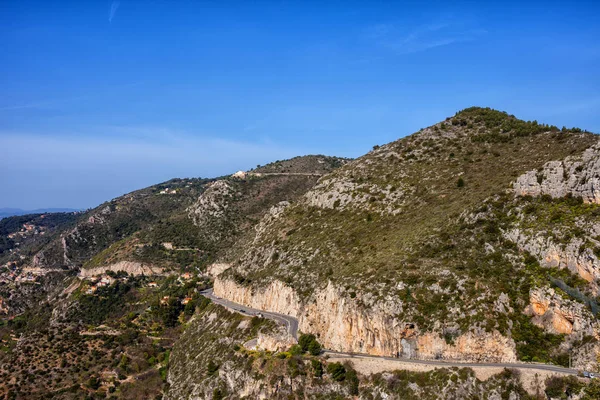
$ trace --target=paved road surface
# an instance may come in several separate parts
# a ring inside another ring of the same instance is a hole
[[[435,360],[426,360],[410,359],[370,355],[358,353],[344,353],[326,350],[325,349],[324,354],[339,358],[364,358],[383,359],[393,361],[405,362],[428,365],[437,365],[443,367],[491,367],[528,369],[549,371],[566,374],[577,375],[579,371],[558,366],[546,364],[526,363],[490,363],[458,362]]]
[[[383,359],[393,361],[406,362],[429,365],[438,365],[442,367],[489,367],[512,368],[520,368],[549,371],[566,374],[577,375],[579,371],[574,369],[570,369],[548,364],[524,363],[469,363],[445,361],[409,359],[380,356],[376,356],[360,353],[346,353],[324,350],[326,355],[345,358],[368,358]],[[209,298],[215,303],[231,309],[244,315],[256,315],[261,314],[266,318],[268,318],[287,326],[289,333],[297,340],[298,320],[295,318],[287,315],[259,310],[244,306],[215,296],[211,288],[200,293]]]
[[[322,176],[325,174],[321,173],[256,173],[252,172],[248,174],[250,175],[261,176]]]
[[[255,309],[238,304],[225,299],[220,298],[214,295],[212,289],[208,289],[208,290],[201,292],[202,295],[209,298],[215,303],[226,307],[242,314],[252,316],[260,314],[266,318],[274,320],[286,326],[290,335],[296,339],[298,338],[297,334],[298,330],[298,320],[295,318],[287,315],[259,310],[260,309]]]

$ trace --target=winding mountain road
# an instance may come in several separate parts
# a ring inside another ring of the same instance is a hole
[[[389,361],[406,362],[444,367],[478,367],[511,368],[526,369],[548,371],[565,374],[576,375],[581,371],[548,364],[526,363],[486,363],[458,362],[434,360],[428,360],[412,359],[370,355],[361,353],[349,353],[324,350],[324,354],[341,358],[363,358],[384,359]],[[224,306],[241,314],[250,316],[261,315],[266,318],[273,320],[286,326],[290,334],[296,339],[298,338],[298,319],[284,314],[269,312],[249,307],[218,297],[214,295],[212,289],[200,292],[202,295],[210,299],[215,303]]]
[[[287,327],[289,333],[294,339],[298,339],[298,320],[295,318],[284,314],[274,313],[252,308],[215,296],[212,289],[204,290],[200,294],[208,298],[215,303],[226,307],[244,315],[251,316],[261,315],[266,318],[273,320]]]

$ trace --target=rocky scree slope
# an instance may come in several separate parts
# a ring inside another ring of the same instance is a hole
[[[589,301],[595,294],[593,279],[589,282],[561,259],[556,265],[545,263],[539,253],[531,254],[513,234],[527,226],[526,221],[534,220],[554,224],[557,218],[544,219],[548,209],[563,209],[572,218],[561,222],[575,230],[574,215],[585,214],[578,222],[590,228],[579,253],[593,254],[593,232],[598,223],[596,204],[571,197],[523,197],[512,185],[552,161],[595,158],[587,149],[597,143],[597,136],[577,129],[568,130],[521,120],[502,112],[474,107],[407,137],[380,147],[322,178],[315,187],[294,204],[276,206],[258,227],[254,240],[215,282],[215,294],[253,307],[298,316],[301,331],[314,333],[327,348],[342,351],[424,358],[494,361],[531,360],[567,364],[568,354],[598,341],[598,332]],[[584,328],[560,333],[542,318],[531,318],[535,296],[551,296],[550,289],[562,299],[561,303],[551,302],[554,308],[575,310],[584,320],[570,325]],[[594,354],[575,362],[588,365],[594,361]]]

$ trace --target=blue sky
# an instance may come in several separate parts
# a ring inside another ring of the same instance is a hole
[[[132,1],[53,1],[3,0],[0,4],[0,94],[0,207],[91,207],[118,195],[175,177],[216,176],[297,155],[316,153],[355,157],[367,152],[372,146],[397,139],[473,105],[490,106],[524,118],[600,132],[600,8],[599,2],[471,2],[467,3],[378,1]]]

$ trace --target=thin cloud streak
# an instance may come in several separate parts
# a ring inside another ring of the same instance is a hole
[[[398,54],[405,54],[416,53],[461,42],[474,41],[488,32],[482,29],[464,29],[461,24],[446,22],[442,23],[433,23],[420,26],[407,33],[402,33],[400,28],[395,24],[381,24],[375,25],[367,29],[365,37],[379,46],[393,51]]]
[[[54,135],[26,134],[14,132],[0,132],[0,148],[12,149],[0,159],[0,168],[7,173],[0,175],[0,187],[4,188],[1,205],[21,205],[27,208],[36,208],[43,206],[60,206],[64,204],[73,208],[83,208],[95,206],[101,202],[139,188],[177,177],[212,177],[230,174],[241,169],[246,169],[278,159],[284,159],[308,153],[305,149],[286,147],[266,142],[250,142],[222,139],[218,137],[197,137],[184,133],[162,129],[149,130],[146,136],[132,128],[132,132],[119,131],[103,137],[91,137],[84,135]],[[23,163],[23,154],[27,154],[27,161]],[[163,140],[155,140],[162,134]]]
[[[113,1],[111,4],[110,8],[109,17],[108,19],[109,23],[112,23],[112,21],[120,5],[120,2],[118,1]]]

